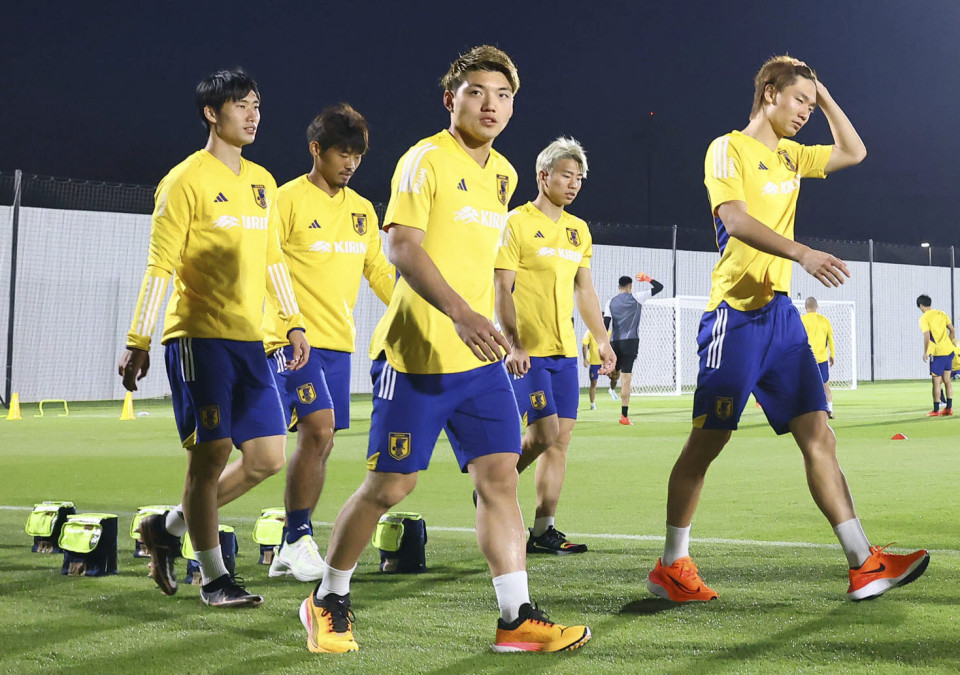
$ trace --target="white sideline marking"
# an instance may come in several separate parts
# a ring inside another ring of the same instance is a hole
[[[774,541],[756,540],[744,540],[721,538],[691,538],[691,542],[737,546],[825,549],[838,549],[840,544],[825,544],[806,542]],[[605,533],[585,533],[569,532],[571,538],[612,539],[620,540],[662,542],[665,537],[658,535],[640,535]],[[429,526],[432,531],[475,534],[475,528],[459,527]],[[941,555],[960,555],[960,550],[946,549],[928,549],[929,553]],[[32,507],[20,506],[0,505],[0,510],[23,511],[33,511]],[[255,523],[258,518],[246,517],[228,517],[229,522]],[[318,521],[313,524],[317,527],[332,527],[334,523]],[[136,512],[116,511],[117,516],[133,517]],[[891,551],[901,550],[906,551],[914,550],[901,547],[891,547]]]

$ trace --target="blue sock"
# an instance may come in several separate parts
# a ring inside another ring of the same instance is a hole
[[[933,402],[934,413],[935,412],[939,411],[940,403],[939,399]]]
[[[946,408],[948,408],[952,409],[952,398],[947,398],[946,401]]]
[[[299,510],[286,512],[286,536],[285,540],[289,544],[295,543],[299,539],[307,534],[312,535],[312,527],[310,521],[310,509],[303,509]]]

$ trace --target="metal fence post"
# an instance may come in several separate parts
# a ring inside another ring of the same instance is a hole
[[[675,223],[672,227],[672,281],[673,287],[672,289],[674,298],[678,295],[677,280],[677,240],[678,228]]]
[[[16,291],[19,217],[22,187],[22,170],[15,170],[14,194],[11,223],[12,230],[11,243],[11,260],[9,290],[9,295],[5,381],[3,403],[5,407],[9,407],[12,391],[15,304]]]
[[[870,346],[870,378],[871,382],[875,382],[875,353],[874,330],[874,285],[873,281],[874,267],[874,242],[872,238],[868,240],[869,296],[869,324]]]

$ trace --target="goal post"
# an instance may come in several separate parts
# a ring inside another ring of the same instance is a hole
[[[679,296],[672,298],[654,298],[644,302],[638,329],[639,349],[632,373],[631,394],[643,395],[678,396],[694,392],[699,368],[699,358],[697,352],[697,338],[701,318],[708,301],[708,297],[692,296]],[[851,301],[819,301],[819,312],[831,321],[836,352],[834,365],[830,369],[830,384],[833,389],[857,389],[857,359],[855,303]],[[800,315],[805,311],[802,302],[796,301],[795,305]]]

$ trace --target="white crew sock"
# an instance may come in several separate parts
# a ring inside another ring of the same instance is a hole
[[[201,571],[201,582],[205,585],[218,578],[229,573],[223,560],[221,546],[217,545],[215,548],[204,551],[195,551],[196,555]]]
[[[356,569],[356,564],[350,570],[338,570],[326,564],[322,580],[316,592],[316,598],[319,600],[330,594],[334,594],[340,596],[348,595],[350,591],[350,584],[353,573]]]
[[[535,518],[532,530],[532,537],[538,537],[544,534],[548,528],[555,526],[555,517],[542,517],[540,518]]]
[[[851,568],[858,568],[870,557],[870,544],[863,530],[859,518],[853,518],[837,525],[833,529],[840,543]]]
[[[664,553],[661,561],[662,565],[669,567],[678,559],[682,557],[689,556],[689,544],[691,525],[684,528],[673,527],[668,524],[666,530]]]
[[[832,401],[828,401],[827,404],[827,408],[828,412],[833,412],[833,403]]]
[[[165,521],[165,528],[169,534],[180,537],[187,533],[187,525],[184,517],[182,503],[167,513]]]
[[[508,624],[514,621],[519,617],[519,608],[524,604],[529,603],[528,579],[526,571],[518,571],[501,575],[493,578],[493,583],[495,590],[502,620]]]

